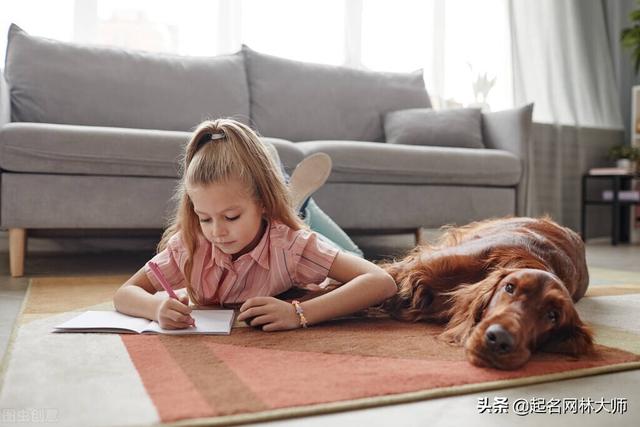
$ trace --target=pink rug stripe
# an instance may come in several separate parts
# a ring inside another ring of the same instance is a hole
[[[465,361],[420,360],[337,354],[318,353],[256,348],[207,342],[213,353],[221,360],[258,396],[271,408],[278,408],[321,403],[401,393],[475,383],[511,379],[619,363],[638,359],[634,356],[616,351],[601,360],[534,360],[524,369],[516,371],[502,371],[474,367]]]
[[[199,391],[189,379],[181,367],[175,361],[160,340],[160,336],[126,335],[120,335],[123,341],[148,393],[157,408],[161,420],[166,421],[210,416],[214,413],[213,409],[202,396]]]

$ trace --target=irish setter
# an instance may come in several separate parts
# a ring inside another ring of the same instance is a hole
[[[477,222],[458,228],[449,228],[435,246],[419,245],[401,260],[380,264],[395,280],[399,288],[397,295],[386,301],[381,308],[395,318],[407,321],[430,321],[446,323],[446,328],[441,337],[450,342],[463,345],[468,359],[474,365],[508,369],[515,369],[524,365],[535,350],[566,353],[578,356],[593,349],[592,334],[579,318],[574,305],[586,292],[588,281],[584,244],[577,234],[547,218],[504,218]]]

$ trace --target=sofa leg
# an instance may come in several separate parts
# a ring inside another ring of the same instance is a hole
[[[425,239],[424,241],[423,229],[420,227],[416,229],[415,230],[415,239],[416,245],[422,245],[426,243]]]
[[[12,228],[9,231],[9,242],[10,264],[10,272],[12,277],[20,277],[24,275],[24,267],[26,243],[26,229]]]

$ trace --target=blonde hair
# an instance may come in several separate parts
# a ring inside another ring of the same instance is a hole
[[[157,247],[158,253],[166,248],[171,237],[180,231],[182,240],[188,251],[185,274],[188,283],[187,290],[191,299],[199,304],[190,283],[193,257],[199,237],[203,236],[194,207],[186,191],[187,186],[205,185],[239,179],[249,191],[252,198],[264,208],[265,217],[270,220],[277,220],[295,230],[307,227],[294,211],[287,186],[280,171],[280,166],[275,163],[257,134],[246,125],[230,119],[207,120],[199,125],[186,145],[181,163],[181,178],[174,197],[177,201],[177,207]]]

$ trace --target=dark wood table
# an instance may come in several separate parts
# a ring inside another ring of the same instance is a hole
[[[611,239],[612,245],[616,245],[620,242],[629,242],[630,236],[630,232],[629,225],[633,206],[640,204],[640,201],[624,201],[619,199],[619,191],[632,190],[632,183],[634,179],[640,179],[640,174],[630,174],[621,175],[597,175],[583,174],[582,179],[581,227],[581,236],[586,243],[587,207],[591,205],[600,205],[611,206],[612,223],[611,228]],[[588,185],[593,180],[608,180],[610,183],[609,189],[613,192],[613,196],[612,200],[604,200],[602,196],[598,198],[592,199],[588,199]]]

